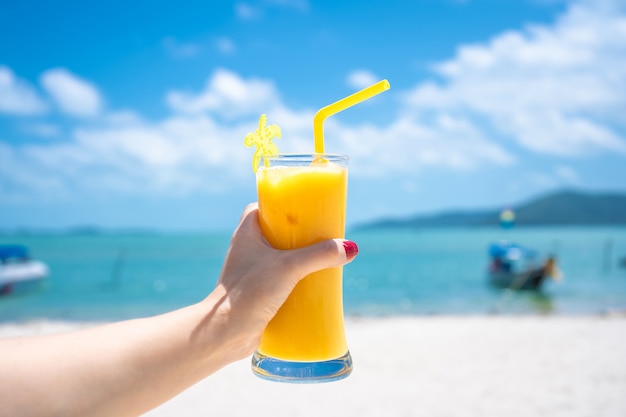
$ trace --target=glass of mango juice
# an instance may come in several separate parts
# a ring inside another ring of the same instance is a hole
[[[347,344],[344,327],[342,284],[342,266],[316,272],[307,276],[300,281],[263,333],[259,346],[252,359],[252,371],[261,378],[283,382],[306,383],[333,381],[347,377],[352,369],[352,361]],[[264,235],[271,245],[278,249],[291,249],[306,246],[329,238],[344,238],[346,211],[348,171],[348,157],[343,155],[317,154],[295,155],[291,153],[261,157],[256,174],[260,224]]]

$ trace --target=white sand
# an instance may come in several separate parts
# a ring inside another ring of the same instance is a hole
[[[343,381],[314,385],[296,385],[267,382],[251,375],[249,359],[233,364],[146,415],[150,417],[222,416],[430,416],[478,416],[482,417],[561,416],[626,416],[626,317],[433,317],[374,319],[350,319],[346,325],[355,368],[352,375]],[[79,324],[38,322],[21,325],[0,325],[0,337],[45,333],[67,330]]]

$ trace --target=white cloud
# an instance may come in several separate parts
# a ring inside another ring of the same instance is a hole
[[[381,80],[371,72],[367,70],[355,70],[348,75],[347,80],[349,86],[359,89],[365,88]]]
[[[0,156],[2,180],[0,184],[6,201],[9,187],[14,200],[22,198],[42,199],[52,195],[62,196],[76,193],[87,196],[105,191],[126,194],[164,193],[172,195],[196,192],[220,192],[240,185],[242,181],[254,181],[250,166],[253,150],[245,148],[243,141],[245,135],[256,128],[260,113],[267,113],[272,123],[280,123],[289,140],[281,144],[281,149],[292,152],[313,146],[310,137],[313,111],[293,112],[281,103],[273,84],[267,80],[245,79],[231,71],[219,70],[210,77],[205,90],[187,94],[178,104],[185,110],[156,121],[146,121],[132,111],[126,110],[101,114],[97,119],[79,119],[65,138],[43,144],[15,145],[3,145]],[[18,166],[29,166],[28,174],[16,171]],[[45,126],[34,126],[28,128],[43,133]]]
[[[489,141],[488,137],[471,123],[466,120],[447,115],[441,115],[430,123],[407,117],[398,119],[388,126],[383,128],[367,124],[359,126],[341,126],[332,121],[327,122],[328,137],[334,138],[333,147],[337,153],[345,153],[351,156],[351,169],[358,175],[381,177],[416,175],[426,169],[439,168],[464,171],[475,169],[485,164],[498,165],[509,165],[516,161],[514,157],[499,146]]]
[[[56,68],[47,71],[41,75],[41,84],[61,110],[68,115],[81,117],[98,115],[101,111],[103,106],[102,99],[98,90],[93,84],[80,78],[64,68]]]
[[[410,112],[452,112],[468,116],[485,123],[498,135],[512,138],[526,148],[538,153],[558,155],[584,155],[590,151],[607,151],[626,152],[625,130],[626,86],[626,16],[608,6],[613,2],[600,2],[606,7],[597,7],[599,3],[586,1],[574,5],[551,26],[528,26],[524,31],[510,31],[494,37],[489,43],[461,46],[454,58],[435,66],[435,70],[444,80],[439,83],[430,82],[419,84],[404,98]]]
[[[41,146],[34,146],[12,147],[0,142],[0,188],[2,192],[2,203],[20,202],[30,202],[34,200],[44,200],[59,199],[68,195],[70,191],[64,181],[64,177],[55,172],[51,173],[39,164],[37,160],[31,158],[30,154],[32,149],[43,152],[45,148]],[[54,146],[54,153],[58,152],[58,148]],[[27,165],[30,169],[23,169]]]
[[[26,82],[17,78],[9,67],[0,65],[0,113],[4,113],[22,115],[33,115],[45,113],[47,109],[45,102],[40,98],[35,89]]]
[[[266,111],[275,106],[278,100],[278,93],[273,83],[269,81],[253,79],[245,80],[235,73],[224,69],[217,69],[208,80],[204,90],[198,94],[188,92],[174,91],[167,94],[166,100],[170,107],[177,112],[186,113],[214,112],[228,118],[253,114]]]
[[[193,192],[218,192],[237,184],[243,176],[249,181],[253,178],[250,166],[252,151],[245,148],[243,142],[244,135],[253,129],[252,124],[225,128],[206,116],[180,117],[175,116],[156,123],[143,122],[119,123],[102,127],[82,127],[75,129],[68,141],[53,144],[20,146],[0,148],[0,165],[0,176],[7,176],[2,180],[13,183],[13,190],[28,190],[33,198],[45,197],[53,191],[60,196],[74,192],[87,196],[96,196],[103,191],[125,194],[187,194]],[[14,167],[29,165],[28,174]]]

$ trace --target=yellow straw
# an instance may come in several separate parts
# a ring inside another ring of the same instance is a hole
[[[346,109],[370,98],[389,89],[391,84],[385,79],[353,94],[318,110],[314,117],[313,123],[314,125],[314,144],[316,153],[325,153],[323,125],[326,118]]]

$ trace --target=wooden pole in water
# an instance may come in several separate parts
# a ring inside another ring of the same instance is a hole
[[[110,283],[112,288],[115,289],[119,288],[121,281],[121,276],[126,256],[126,251],[121,248],[118,252],[113,268],[111,276],[111,281]]]
[[[605,240],[604,244],[603,259],[603,270],[605,274],[609,274],[611,270],[612,256],[613,243],[613,239],[609,237]]]

